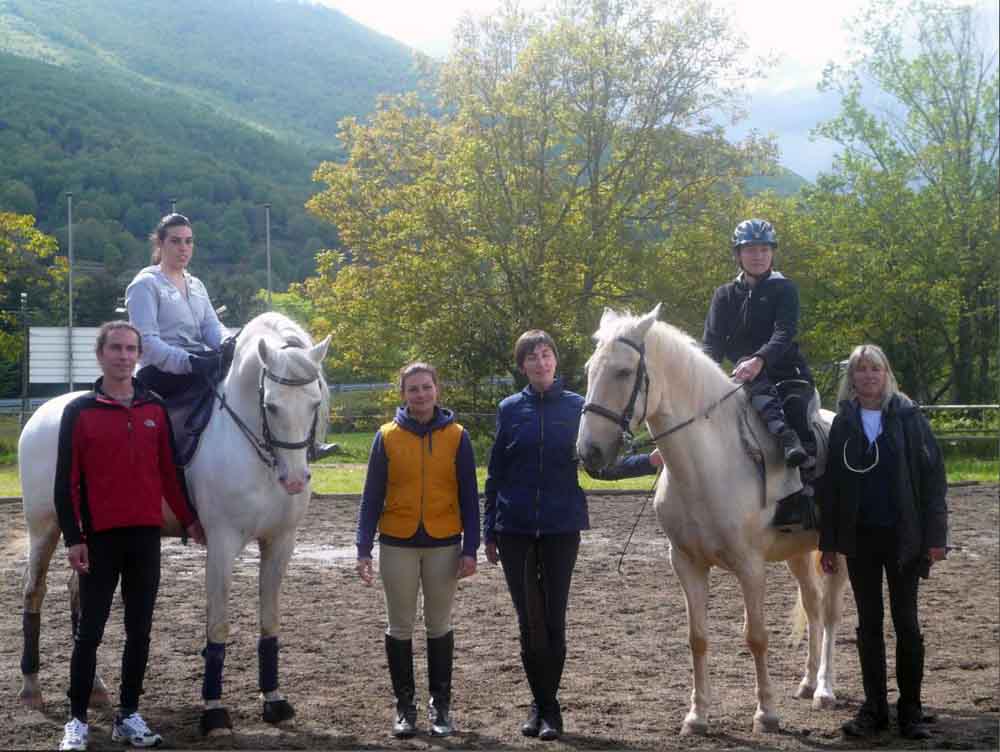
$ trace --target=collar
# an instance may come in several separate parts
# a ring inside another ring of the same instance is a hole
[[[530,399],[537,400],[544,400],[546,401],[558,398],[564,390],[562,377],[557,376],[550,387],[543,393],[536,391],[529,382],[522,391],[523,395]]]

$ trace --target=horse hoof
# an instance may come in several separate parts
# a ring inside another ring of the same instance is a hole
[[[780,720],[776,715],[770,714],[762,714],[754,716],[753,727],[753,733],[775,733],[780,731]]]
[[[680,732],[682,736],[704,736],[708,734],[708,726],[707,721],[690,719],[685,719]]]
[[[794,696],[798,699],[811,699],[814,697],[815,687],[807,684],[803,682],[798,688]]]
[[[272,724],[276,724],[294,718],[295,714],[295,710],[286,699],[270,701],[264,701],[263,706],[262,717],[265,722]]]
[[[818,692],[819,693],[814,694],[812,701],[812,708],[818,710],[826,710],[835,708],[836,704],[836,697],[831,693],[826,694]]]
[[[19,698],[23,706],[28,709],[35,710],[42,710],[44,706],[44,699],[41,693],[37,692],[27,692],[23,691],[19,694]]]
[[[228,735],[230,734],[233,726],[228,710],[220,707],[203,710],[200,722],[200,730],[202,735],[213,737]]]

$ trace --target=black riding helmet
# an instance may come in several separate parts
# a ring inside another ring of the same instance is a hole
[[[734,254],[738,254],[740,248],[745,245],[758,244],[770,245],[775,250],[778,245],[776,233],[772,224],[764,219],[747,219],[738,224],[733,233],[732,240],[732,249]]]

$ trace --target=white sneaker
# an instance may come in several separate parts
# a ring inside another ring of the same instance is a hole
[[[64,735],[59,746],[59,750],[68,750],[83,751],[87,749],[89,732],[89,725],[73,718],[64,726]]]
[[[129,744],[134,747],[146,748],[159,746],[163,741],[161,735],[152,732],[138,712],[134,712],[125,718],[116,718],[113,725],[112,736],[113,741]]]

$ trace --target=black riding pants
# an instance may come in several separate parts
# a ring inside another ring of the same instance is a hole
[[[860,637],[869,644],[882,645],[884,641],[883,631],[884,609],[882,575],[884,570],[888,585],[890,608],[896,639],[897,669],[901,700],[918,703],[923,670],[923,641],[918,619],[919,561],[913,562],[901,568],[898,562],[897,539],[892,528],[861,528],[857,530],[857,555],[847,558],[848,572],[857,608]]]
[[[96,653],[102,639],[119,579],[124,607],[125,643],[121,666],[120,707],[131,710],[138,708],[148,656],[153,614],[160,578],[160,527],[131,527],[90,534],[87,541],[90,569],[88,574],[79,576],[81,613],[74,638],[70,672],[70,696],[72,716],[85,721],[96,668]]]
[[[775,384],[763,369],[756,379],[748,383],[746,387],[750,394],[751,403],[764,421],[770,433],[777,435],[787,426],[794,429],[804,443],[814,441],[808,422],[807,409],[814,392],[814,385],[807,380],[801,379],[786,380]]]
[[[498,534],[497,541],[502,565],[510,594],[517,613],[522,649],[532,653],[566,654],[566,616],[571,580],[580,542],[580,533],[575,533],[540,536]]]

